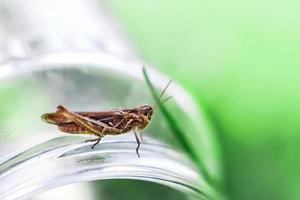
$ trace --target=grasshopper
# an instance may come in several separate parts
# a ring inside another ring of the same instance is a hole
[[[136,150],[136,154],[140,157],[140,155],[138,151],[140,146],[141,140],[141,135],[140,130],[144,129],[148,124],[152,117],[154,111],[160,105],[165,102],[171,98],[171,95],[165,99],[161,101],[160,100],[167,88],[171,84],[171,79],[161,93],[155,105],[143,105],[138,107],[132,108],[115,110],[92,112],[74,112],[70,111],[61,105],[57,105],[57,111],[53,113],[46,113],[41,116],[42,120],[48,123],[56,125],[60,131],[72,134],[91,134],[96,136],[97,138],[84,141],[86,142],[96,142],[91,146],[92,150],[101,140],[101,138],[107,135],[117,135],[133,131],[134,133],[137,144]]]

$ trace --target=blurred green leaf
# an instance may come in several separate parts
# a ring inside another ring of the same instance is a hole
[[[248,1],[146,1],[148,2],[134,0],[124,3],[118,0],[108,2],[124,26],[145,59],[182,84],[203,104],[218,128],[223,149],[228,193],[231,198],[240,200],[255,199],[300,199],[300,162],[297,158],[300,147],[296,141],[300,141],[299,131],[300,127],[300,94],[297,89],[300,84],[300,54],[299,47],[300,41],[299,10],[300,2],[292,0],[282,1],[260,0]]]

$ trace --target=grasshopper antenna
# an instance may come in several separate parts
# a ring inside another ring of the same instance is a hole
[[[166,86],[161,93],[157,100],[157,101],[153,107],[153,109],[154,109],[158,108],[161,104],[167,101],[173,97],[171,96],[170,96],[165,99],[161,101],[160,100],[165,92],[167,88],[168,88],[172,81],[173,80],[169,80],[169,81]]]
[[[160,101],[161,97],[162,97],[166,90],[169,86],[171,84],[172,80],[169,80],[169,81],[166,86],[163,90],[159,96],[158,97],[153,86],[149,78],[145,67],[144,68],[144,65],[142,69],[145,80],[152,94],[156,101],[154,105],[153,104],[153,109],[158,107],[163,103],[170,99],[171,98],[173,97],[169,96],[171,97],[168,97],[162,101]]]
[[[161,97],[162,97],[166,90],[169,86],[171,84],[172,80],[169,80],[169,81],[166,86],[161,93],[158,99],[158,103],[160,101]]]
[[[153,110],[157,109],[160,105],[171,99],[173,96],[170,96],[165,99],[161,101],[160,101],[153,106]]]

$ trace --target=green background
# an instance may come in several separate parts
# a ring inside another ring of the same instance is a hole
[[[223,153],[226,191],[230,199],[285,199],[300,199],[300,161],[299,157],[300,149],[300,122],[300,95],[299,91],[300,79],[300,23],[300,2],[291,0],[279,1],[264,0],[244,1],[213,0],[209,1],[178,1],[168,0],[162,1],[114,0],[107,2],[109,7],[117,17],[143,58],[163,72],[167,74],[187,88],[204,107],[211,120],[217,129]]]

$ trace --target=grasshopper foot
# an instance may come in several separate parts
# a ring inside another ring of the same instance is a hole
[[[87,142],[95,142],[91,147],[91,149],[95,149],[93,148],[100,142],[102,137],[99,137],[95,139],[91,139],[84,141]]]

